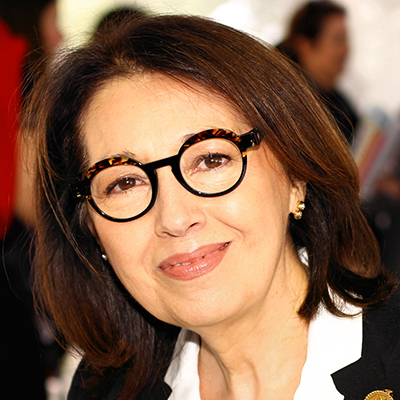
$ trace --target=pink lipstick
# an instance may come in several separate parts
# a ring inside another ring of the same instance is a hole
[[[208,245],[199,248],[193,252],[187,253],[176,254],[164,260],[158,267],[159,271],[168,277],[179,280],[190,280],[206,274],[215,269],[225,255],[229,246],[230,242],[225,243],[220,243]]]

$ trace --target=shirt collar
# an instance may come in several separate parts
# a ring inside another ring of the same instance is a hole
[[[318,314],[310,324],[308,336],[308,342],[307,359],[302,371],[301,382],[295,394],[294,400],[300,400],[314,398],[320,398],[322,393],[325,400],[342,400],[343,396],[337,390],[331,375],[338,370],[356,361],[361,357],[362,345],[362,316],[359,308],[348,305],[346,305],[344,310],[346,314],[355,315],[354,317],[339,317],[332,314],[323,307],[320,307]]]
[[[337,390],[331,377],[332,373],[356,361],[361,357],[362,345],[362,317],[359,308],[347,305],[342,308],[348,314],[357,315],[353,317],[339,317],[332,314],[323,307],[320,307],[318,314],[310,323],[308,339],[307,359],[302,371],[301,382],[296,392],[294,400],[304,400],[312,398],[320,398],[322,394],[325,400],[343,400],[343,396]],[[198,359],[200,347],[200,340],[198,334],[182,329],[176,344],[173,358],[164,380],[171,387],[172,392],[168,400],[200,400],[200,392],[198,368]]]
[[[164,379],[166,383],[170,386],[172,392],[168,400],[200,400],[200,385],[198,369],[198,359],[200,347],[200,339],[198,335],[185,329],[182,329],[177,340],[172,361],[168,369]]]

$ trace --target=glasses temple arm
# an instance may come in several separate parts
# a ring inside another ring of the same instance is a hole
[[[91,194],[90,189],[90,183],[85,179],[81,181],[76,183],[71,184],[70,187],[73,197],[78,201],[82,201],[88,199]]]
[[[261,142],[261,137],[257,130],[253,128],[253,130],[239,137],[241,138],[241,144],[240,142],[242,153],[246,153],[250,148],[258,146]]]

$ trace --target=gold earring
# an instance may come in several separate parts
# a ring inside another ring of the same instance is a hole
[[[305,208],[305,203],[302,201],[298,201],[296,210],[293,213],[293,215],[296,220],[300,220],[302,218],[303,212]]]
[[[101,256],[104,261],[107,261],[108,259],[107,255],[104,253],[103,252]]]

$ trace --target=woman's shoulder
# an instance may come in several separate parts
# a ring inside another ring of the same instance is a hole
[[[118,371],[114,371],[113,378],[106,381],[110,382],[102,388],[100,388],[100,394],[94,394],[92,390],[89,390],[88,383],[93,379],[94,375],[88,367],[82,361],[75,373],[69,392],[67,400],[115,400],[119,399],[125,383],[126,373],[127,369],[122,369]],[[136,399],[137,400],[167,400],[171,392],[169,387],[163,380],[159,379],[153,384],[146,385]]]
[[[395,357],[400,364],[400,290],[397,289],[386,304],[378,308],[369,310],[364,314],[363,329],[363,357],[372,357],[376,359],[378,355],[386,360]],[[400,368],[396,371],[400,382]],[[397,353],[394,352],[397,348]]]
[[[124,385],[125,379],[124,373],[121,372],[115,376],[111,383],[101,393],[97,395],[90,389],[88,384],[94,377],[93,372],[86,366],[84,362],[81,362],[74,375],[68,395],[67,400],[111,400],[118,399],[121,391]]]
[[[336,386],[341,393],[345,395],[345,399],[359,399],[363,398],[373,391],[389,389],[394,392],[395,397],[400,395],[400,293],[399,289],[392,296],[388,303],[378,308],[368,310],[363,317],[363,332],[362,355],[360,359],[354,363],[338,371],[332,375]]]

